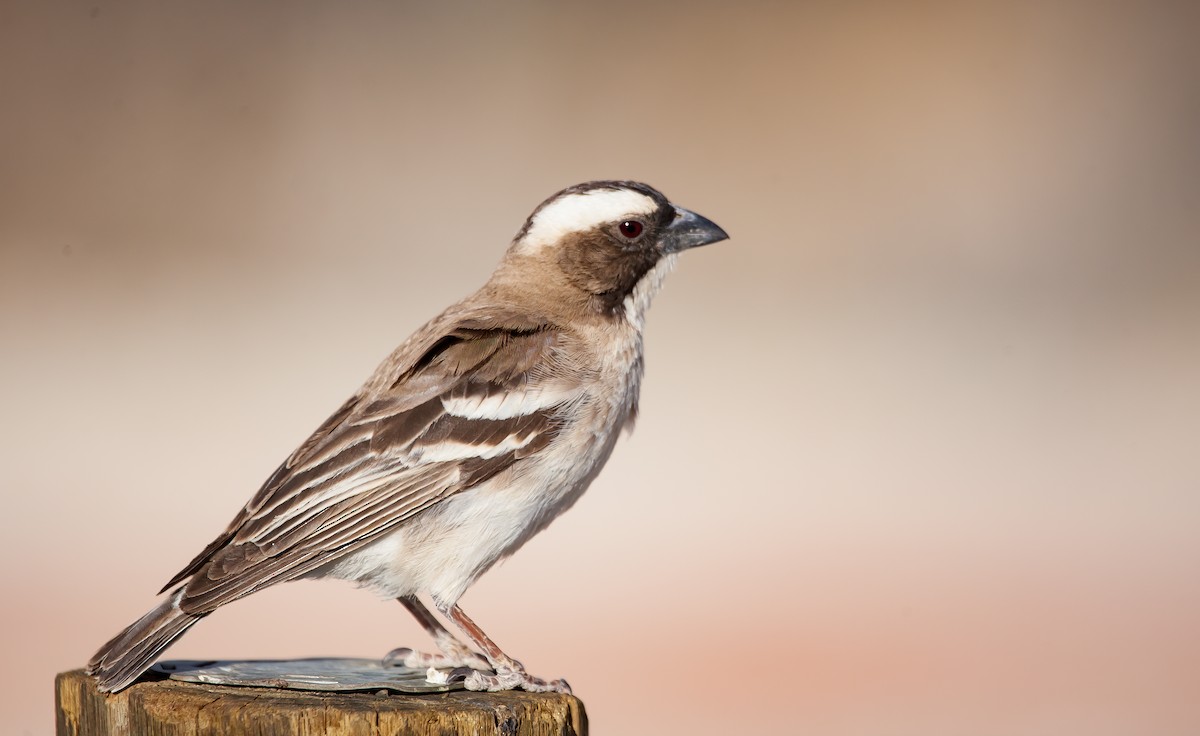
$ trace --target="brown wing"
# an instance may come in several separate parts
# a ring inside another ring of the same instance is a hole
[[[401,523],[451,495],[474,486],[517,463],[550,442],[561,429],[561,407],[578,398],[579,385],[563,379],[557,356],[561,333],[543,324],[503,327],[485,326],[476,321],[458,320],[451,329],[435,332],[408,351],[415,359],[393,355],[359,393],[332,415],[268,480],[227,529],[165,587],[189,578],[181,605],[188,613],[204,613],[265,586],[298,577],[376,540]]]

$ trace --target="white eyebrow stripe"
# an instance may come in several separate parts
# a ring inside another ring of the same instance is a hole
[[[658,204],[653,198],[631,189],[597,189],[590,191],[566,195],[542,208],[534,217],[527,232],[520,242],[525,247],[539,247],[556,242],[569,233],[586,231],[605,223],[616,221],[623,218],[649,215],[657,210]]]

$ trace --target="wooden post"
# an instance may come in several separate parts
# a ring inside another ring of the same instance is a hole
[[[459,691],[441,694],[410,695],[393,693],[323,693],[185,683],[166,679],[140,682],[119,693],[107,695],[97,692],[94,679],[77,669],[57,675],[57,736],[265,736],[271,734],[306,736],[333,734],[340,736],[414,736],[462,734],[495,734],[505,736],[587,736],[587,720],[582,701],[572,696],[518,692],[482,693]]]

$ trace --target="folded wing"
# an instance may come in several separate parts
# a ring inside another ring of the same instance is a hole
[[[187,613],[201,614],[269,585],[300,576],[375,541],[400,524],[454,494],[470,488],[518,464],[551,442],[564,426],[564,408],[579,399],[581,388],[560,360],[561,333],[543,323],[501,327],[460,320],[447,329],[438,330],[411,348],[409,357],[400,356],[395,377],[371,382],[332,415],[269,479],[226,530],[163,589],[187,580],[180,606]]]

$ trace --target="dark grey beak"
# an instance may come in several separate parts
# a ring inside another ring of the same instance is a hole
[[[730,237],[723,229],[703,216],[684,208],[673,205],[676,211],[675,219],[664,229],[661,241],[662,249],[665,254],[675,253],[685,250],[721,241]]]

